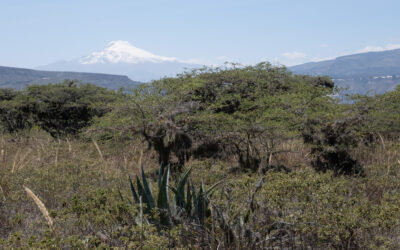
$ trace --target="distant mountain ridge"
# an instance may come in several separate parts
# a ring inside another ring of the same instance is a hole
[[[125,41],[114,41],[109,43],[107,47],[100,51],[93,52],[86,56],[70,61],[61,61],[37,68],[43,70],[72,71],[88,72],[126,75],[131,79],[141,82],[155,80],[167,76],[174,76],[177,74],[181,73],[186,69],[198,68],[202,65],[192,63],[172,57],[160,56],[136,47]]]
[[[317,62],[312,62],[290,67],[288,69],[297,74],[322,75],[330,76],[339,87],[347,87],[350,89],[346,92],[355,93],[365,93],[369,91],[372,93],[383,93],[394,89],[396,85],[400,84],[400,49],[396,49],[394,50],[390,50],[378,52],[370,52],[337,57],[336,59]]]
[[[0,66],[0,88],[7,88],[22,89],[31,84],[38,84],[57,83],[68,79],[71,80],[77,80],[86,83],[91,83],[103,87],[116,90],[122,87],[129,88],[134,87],[140,83],[133,81],[126,76],[121,75],[99,74],[93,73],[71,72],[43,71],[29,69],[9,67]]]
[[[38,83],[60,82],[66,79],[75,79],[113,89],[130,86],[135,86],[139,82],[145,82],[168,76],[174,76],[187,70],[203,66],[173,57],[160,56],[136,47],[125,41],[113,41],[104,50],[96,51],[72,61],[60,61],[38,68],[42,70],[33,70],[5,67],[0,67],[0,87],[22,88],[29,84]],[[383,93],[394,89],[396,85],[400,84],[400,49],[371,52],[342,56],[331,60],[307,63],[287,68],[297,74],[324,75],[331,77],[338,86],[347,88],[346,93],[355,93],[364,94]],[[79,72],[93,72],[91,73],[77,73]]]

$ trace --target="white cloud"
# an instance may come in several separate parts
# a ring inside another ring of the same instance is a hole
[[[328,44],[321,44],[320,47],[325,48],[329,47],[328,46]]]
[[[369,45],[367,46],[362,49],[356,52],[363,53],[370,52],[374,52],[383,51],[384,49],[384,48],[380,46],[375,46]]]
[[[310,62],[319,62],[323,61],[332,60],[338,57],[314,57],[312,58],[311,58]]]
[[[303,59],[307,57],[306,54],[305,54],[301,52],[285,52],[287,53],[283,53],[282,56],[288,59],[292,60]]]
[[[369,45],[358,51],[357,51],[358,53],[373,52],[377,52],[381,51],[390,50],[398,49],[400,48],[400,44],[389,44],[384,47],[378,46]]]
[[[386,46],[387,51],[388,50],[399,49],[400,48],[400,44],[390,44]]]

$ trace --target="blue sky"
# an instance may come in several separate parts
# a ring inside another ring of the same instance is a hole
[[[250,64],[265,60],[290,65],[364,51],[400,48],[400,16],[398,12],[400,8],[400,1],[383,0],[379,1],[365,1],[279,0],[217,0],[187,1],[117,0],[112,1],[96,0],[65,1],[61,0],[0,0],[0,66],[35,67],[48,64],[58,60],[71,60],[104,48],[110,41],[125,40],[138,47],[159,55],[216,64],[228,61]]]

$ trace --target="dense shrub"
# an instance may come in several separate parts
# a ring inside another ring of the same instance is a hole
[[[333,171],[336,175],[340,174],[357,175],[364,175],[363,169],[360,163],[349,154],[351,150],[358,145],[362,137],[360,130],[363,126],[362,116],[359,115],[354,117],[349,117],[329,123],[321,127],[318,132],[311,128],[315,127],[309,124],[308,129],[303,131],[303,136],[304,142],[311,145],[311,154],[315,155],[311,163],[315,170],[325,172],[329,170]]]
[[[36,105],[34,101],[27,96],[20,93],[16,91],[8,89],[0,89],[0,121],[2,130],[11,133],[31,128],[34,123],[34,121],[32,113],[35,109]]]
[[[334,106],[334,101],[329,95],[335,92],[333,83],[330,79],[322,77],[299,76],[293,75],[282,67],[274,67],[267,63],[261,63],[255,66],[247,66],[231,65],[225,68],[206,68],[188,72],[173,78],[165,78],[137,88],[127,102],[117,108],[100,122],[98,126],[123,130],[132,132],[148,142],[149,148],[153,148],[159,156],[159,164],[175,163],[170,159],[176,158],[175,164],[181,168],[185,162],[192,156],[203,157],[235,158],[240,168],[255,171],[262,167],[268,167],[271,163],[273,157],[281,152],[275,146],[280,142],[289,140],[300,135],[301,128],[307,118],[322,115]]]
[[[15,132],[37,126],[48,132],[54,137],[58,137],[68,135],[75,135],[83,128],[89,125],[93,117],[98,117],[103,115],[110,110],[109,104],[117,99],[117,94],[102,88],[87,84],[78,84],[72,81],[67,81],[59,84],[37,85],[28,86],[25,90],[19,92],[8,90],[3,90],[0,94],[0,119],[3,129],[9,132]]]

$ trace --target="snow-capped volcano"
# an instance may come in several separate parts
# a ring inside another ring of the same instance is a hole
[[[173,57],[168,57],[156,55],[143,49],[138,48],[132,45],[127,41],[112,41],[103,50],[90,53],[86,56],[81,57],[75,60],[69,61],[61,61],[37,68],[43,70],[66,71],[100,73],[126,75],[131,79],[137,81],[148,81],[167,76],[173,76],[187,69],[197,68],[201,65],[188,63]]]
[[[89,55],[78,60],[82,64],[112,63],[123,63],[134,64],[148,62],[156,63],[167,62],[172,62],[179,61],[175,58],[171,57],[167,57],[155,55],[149,52],[131,45],[128,41],[113,41],[109,43],[108,47],[101,51],[94,52]]]

